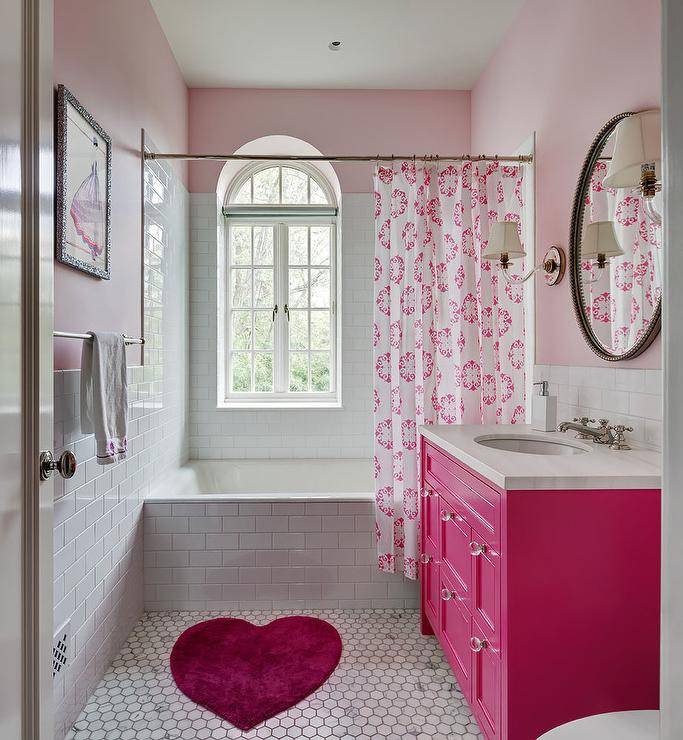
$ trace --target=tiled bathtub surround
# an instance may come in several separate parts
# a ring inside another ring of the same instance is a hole
[[[187,193],[176,177],[155,164],[156,177],[148,177],[145,202],[144,287],[144,366],[129,367],[129,452],[127,460],[103,467],[94,460],[94,438],[80,433],[80,370],[55,372],[55,452],[70,448],[79,460],[76,474],[71,480],[55,479],[54,544],[54,626],[57,630],[69,619],[73,637],[69,664],[55,681],[55,738],[62,740],[143,611],[142,504],[152,482],[164,472],[183,463],[186,457],[186,367],[178,358],[185,355],[188,206]]]
[[[373,506],[371,502],[286,502],[156,503],[148,500],[144,508],[145,532],[145,607],[149,610],[348,608],[417,608],[418,585],[399,576],[380,573],[376,566]]]
[[[192,265],[191,270],[190,449],[190,459],[330,457],[368,458],[372,456],[372,357],[371,346],[372,310],[373,218],[374,200],[371,194],[349,194],[343,196],[341,256],[343,294],[342,299],[343,409],[305,410],[216,410],[216,311],[217,227],[218,207],[215,194],[193,194],[191,198],[191,237]]]
[[[558,396],[558,422],[582,416],[593,418],[608,418],[611,423],[622,423],[633,427],[634,431],[626,436],[661,449],[662,435],[662,379],[661,370],[651,369],[637,369],[618,366],[586,367],[536,365],[534,369],[534,381],[549,380],[551,393]]]

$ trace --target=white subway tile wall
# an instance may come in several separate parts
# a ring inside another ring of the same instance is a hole
[[[146,172],[144,235],[144,366],[129,367],[129,454],[127,460],[104,467],[96,463],[93,436],[80,433],[80,370],[57,371],[54,375],[55,394],[54,443],[57,453],[69,448],[78,457],[77,473],[71,480],[55,480],[54,539],[54,629],[71,620],[73,639],[70,664],[55,680],[55,739],[63,739],[143,611],[142,511],[144,499],[153,481],[168,470],[181,465],[187,458],[186,390],[187,376],[186,358],[189,201],[186,189],[173,173],[158,163],[150,163]]]
[[[190,314],[191,326],[190,349],[190,459],[333,457],[367,458],[372,456],[372,324],[374,224],[373,219],[374,200],[371,194],[351,194],[343,196],[341,253],[342,271],[342,294],[343,409],[307,410],[217,410],[217,336],[217,242],[219,210],[215,194],[191,194],[191,269]]]
[[[144,508],[145,609],[150,611],[169,610],[326,609],[416,608],[418,604],[417,583],[396,575],[382,573],[376,568],[373,502],[326,502],[212,503],[173,504],[148,502]]]
[[[660,369],[643,369],[620,367],[587,367],[536,365],[534,369],[534,381],[550,380],[550,392],[558,397],[558,422],[584,416],[596,419],[607,418],[613,423],[622,423],[635,429],[627,437],[661,450],[662,440],[662,375]]]

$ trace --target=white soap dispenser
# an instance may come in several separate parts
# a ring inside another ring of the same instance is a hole
[[[549,386],[548,381],[544,380],[532,384],[541,386],[540,394],[532,396],[532,421],[531,425],[534,430],[541,431],[556,431],[557,427],[557,397],[549,395]]]

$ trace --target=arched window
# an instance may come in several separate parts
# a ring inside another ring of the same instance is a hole
[[[339,404],[338,360],[339,354],[337,307],[337,206],[333,189],[317,169],[304,163],[280,163],[268,162],[246,167],[236,175],[229,189],[224,214],[227,220],[226,237],[226,308],[225,403],[230,406],[326,406]]]

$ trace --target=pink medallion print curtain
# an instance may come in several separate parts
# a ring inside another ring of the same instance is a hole
[[[492,162],[445,163],[404,161],[389,167],[377,166],[375,173],[375,222],[374,391],[376,522],[379,569],[418,577],[418,525],[420,478],[419,426],[425,424],[523,423],[525,416],[525,355],[523,287],[508,285],[494,265],[479,258],[487,243],[490,224],[498,220],[515,221],[521,231],[523,168]],[[520,273],[525,268],[521,259],[515,266]]]
[[[594,168],[586,200],[587,206],[586,222],[609,220],[613,222],[618,242],[625,252],[623,256],[610,259],[608,268],[600,269],[589,260],[582,261],[582,280],[587,292],[586,310],[594,333],[605,346],[616,352],[624,352],[638,341],[647,329],[661,295],[661,259],[656,255],[661,246],[661,226],[650,219],[645,210],[642,197],[639,192],[604,187],[603,182],[608,170],[605,161],[599,161]]]

